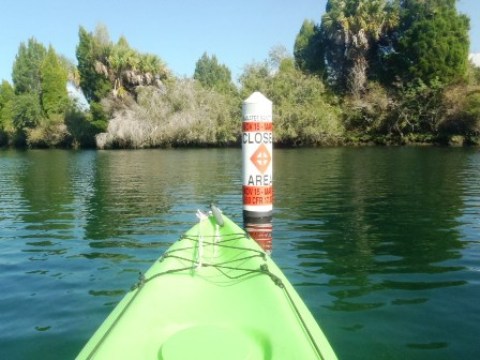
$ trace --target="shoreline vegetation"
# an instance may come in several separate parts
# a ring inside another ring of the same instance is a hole
[[[469,17],[456,11],[456,0],[328,0],[325,13],[318,21],[305,20],[297,34],[292,56],[283,47],[273,47],[266,61],[246,65],[236,84],[232,81],[230,70],[213,55],[205,53],[197,62],[193,77],[175,77],[159,56],[140,52],[131,47],[125,37],[112,41],[105,26],[99,24],[92,32],[80,26],[75,64],[56,52],[52,46],[46,47],[34,38],[20,44],[12,69],[12,84],[4,80],[0,86],[0,147],[35,148],[64,148],[131,149],[146,148],[239,146],[241,137],[241,104],[253,91],[260,91],[273,102],[274,144],[279,147],[358,145],[419,145],[432,144],[457,146],[480,145],[480,68],[469,61]],[[67,87],[73,88],[77,96],[68,95]],[[83,93],[86,102],[77,99]]]

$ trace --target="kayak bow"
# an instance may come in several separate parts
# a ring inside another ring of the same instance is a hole
[[[246,232],[215,208],[215,214],[206,215],[200,213],[200,221],[188,231],[161,256],[141,278],[138,284],[123,298],[81,351],[76,359],[149,359],[172,360],[201,359],[215,360],[220,359],[238,360],[257,359],[337,359],[325,336],[306,306],[284,275],[272,260]]]

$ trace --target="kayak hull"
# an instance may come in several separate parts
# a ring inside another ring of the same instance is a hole
[[[142,277],[138,284],[124,297],[88,342],[77,359],[159,359],[163,360],[204,359],[212,360],[219,359],[336,359],[334,352],[324,334],[299,296],[274,262],[245,232],[227,217],[223,216],[222,227],[213,215],[204,218],[166,251]]]

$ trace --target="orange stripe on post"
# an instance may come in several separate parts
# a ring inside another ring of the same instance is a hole
[[[269,205],[273,203],[273,186],[243,186],[243,205]]]
[[[266,224],[246,224],[245,229],[254,240],[267,252],[271,252],[272,248],[272,223],[270,222]]]
[[[271,132],[273,129],[273,123],[271,122],[249,122],[247,121],[242,123],[242,128],[243,132],[262,132],[267,131]]]

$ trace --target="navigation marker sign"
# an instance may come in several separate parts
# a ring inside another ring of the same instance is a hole
[[[273,139],[272,102],[259,92],[255,92],[243,102],[242,107],[243,120],[242,124],[243,182],[243,204],[244,226],[251,236],[267,251],[271,251],[272,241],[272,205],[273,201],[272,154]]]

